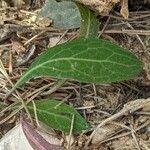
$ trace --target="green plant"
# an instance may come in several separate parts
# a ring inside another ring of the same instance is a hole
[[[36,59],[25,74],[20,78],[11,91],[12,92],[19,86],[23,84],[27,81],[34,77],[41,76],[49,76],[57,78],[63,80],[73,80],[88,83],[110,83],[118,81],[127,80],[133,78],[141,72],[143,64],[131,53],[127,50],[117,45],[105,40],[99,39],[97,37],[99,26],[96,16],[93,12],[81,4],[76,3],[80,11],[81,17],[81,24],[79,38],[76,40],[59,45],[49,49],[43,53],[38,57]],[[36,102],[36,108],[38,116],[38,119],[42,121],[48,125],[52,127],[68,133],[71,125],[72,115],[75,115],[74,129],[72,130],[75,132],[80,132],[85,129],[89,128],[88,124],[85,121],[78,113],[67,105],[61,104],[60,106],[57,101],[51,101],[53,100],[45,101],[41,100]],[[30,113],[34,116],[34,113],[30,102],[27,106]],[[55,125],[53,121],[47,121],[51,120],[52,117],[57,123],[58,121],[60,125]],[[64,118],[64,122],[60,120]],[[80,123],[76,123],[77,119]],[[57,106],[59,105],[59,110]],[[50,109],[46,108],[49,107]]]

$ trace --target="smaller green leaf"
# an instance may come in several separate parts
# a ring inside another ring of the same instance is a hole
[[[51,100],[38,100],[40,101],[35,101],[36,108],[36,112],[38,117],[38,120],[44,123],[50,127],[64,132],[69,133],[70,132],[72,117],[74,114],[74,118],[73,131],[75,133],[79,133],[83,131],[84,130],[88,129],[90,127],[89,125],[81,115],[72,107],[64,103],[59,102],[61,101]],[[32,116],[35,116],[34,112],[33,103],[29,103],[27,106]]]

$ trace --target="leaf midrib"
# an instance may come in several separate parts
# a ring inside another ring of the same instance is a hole
[[[81,61],[90,62],[101,63],[106,62],[107,63],[111,63],[119,65],[126,67],[128,67],[128,65],[123,64],[112,61],[106,60],[97,60],[91,59],[79,58],[75,58],[69,57],[71,58],[59,58],[51,60],[49,60],[36,66],[31,66],[34,68],[30,68],[32,69],[28,71],[27,74],[28,74],[34,70],[38,69],[36,68],[40,68],[40,67],[52,62],[61,61],[65,60],[69,61],[73,60],[74,61]],[[132,66],[137,66],[135,65],[129,65]]]
[[[18,81],[12,90],[14,90],[20,83],[21,85],[21,83],[24,79],[25,77],[26,79],[26,75],[27,76],[35,70],[49,63],[56,61],[60,61],[65,60],[70,61],[71,60],[82,61],[89,62],[104,63],[102,62],[117,64],[115,65],[120,65],[125,67],[129,67],[128,65],[123,64],[111,61],[106,60],[108,59],[104,60],[95,60],[91,59],[79,58],[75,58],[69,57],[71,58],[67,57],[69,58],[59,58],[51,60],[49,60],[36,66],[36,64],[37,63],[34,64],[35,66],[31,66],[33,67],[27,72],[25,74],[22,78],[21,77],[19,81],[18,79]],[[130,67],[132,67],[137,65],[130,65]]]
[[[41,63],[42,64],[35,66],[31,66],[34,67],[30,69],[20,80],[20,82],[18,80],[18,84],[20,84],[21,81],[22,83],[23,79],[24,78],[28,75],[33,71],[49,63],[56,61],[60,61],[65,60],[69,61],[72,60],[85,61],[89,62],[102,63],[104,62],[111,63],[118,65],[124,66],[125,67],[129,67],[129,66],[124,64],[118,63],[112,61],[104,60],[97,60],[89,59],[91,60],[87,59],[75,58],[69,57],[71,58],[59,58],[51,60],[45,61],[47,62]],[[130,65],[130,67],[136,66],[137,65]]]

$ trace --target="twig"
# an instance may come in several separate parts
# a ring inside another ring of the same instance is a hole
[[[67,146],[67,149],[70,150],[72,149],[70,149],[71,143],[71,138],[73,130],[74,122],[75,115],[73,113],[72,117],[71,126],[70,128],[69,139]]]
[[[39,94],[44,90],[53,85],[54,85],[54,83],[50,83],[46,85],[39,88],[35,90],[30,94],[27,95],[26,98],[27,99],[33,95],[37,93],[39,93]]]
[[[63,79],[59,80],[51,89],[50,87],[50,90],[41,94],[42,96],[49,95],[55,91],[60,87],[67,81],[65,80],[61,80]]]
[[[33,107],[34,111],[35,118],[37,126],[40,126],[38,119],[37,111],[36,106],[34,101],[32,100]]]
[[[25,46],[31,42],[39,36],[46,32],[47,31],[41,31],[41,32],[37,34],[30,39],[24,43],[24,47]]]
[[[57,45],[58,45],[66,34],[67,34],[69,30],[66,30],[61,36],[56,44]]]
[[[14,111],[8,116],[7,117],[0,121],[0,125],[7,121],[16,114],[17,114],[20,109],[19,107],[18,109],[17,109]],[[20,107],[23,108],[23,107],[24,106]]]
[[[124,34],[128,34],[132,35],[135,34],[139,35],[143,35],[147,36],[150,35],[150,31],[144,30],[128,30],[122,29],[124,30],[106,30],[103,32],[109,34],[107,33],[111,34],[115,34],[113,33],[121,34],[119,33]]]
[[[104,26],[100,32],[99,33],[98,37],[100,38],[100,37],[103,33],[107,26],[110,20],[110,16],[108,16],[107,20]]]
[[[135,34],[137,38],[143,47],[145,51],[146,47],[138,34]],[[130,25],[127,21],[126,24],[126,25],[134,31],[135,31],[133,27],[131,25],[131,23]]]

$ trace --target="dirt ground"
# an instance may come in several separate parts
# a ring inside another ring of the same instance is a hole
[[[110,15],[99,18],[102,19],[102,24],[98,35],[103,38],[111,41],[129,49],[144,63],[144,70],[138,77],[132,80],[116,83],[99,85],[79,83],[78,82],[68,81],[62,86],[57,89],[51,94],[48,92],[51,86],[55,83],[56,79],[50,78],[36,78],[26,83],[26,85],[17,90],[20,93],[10,96],[6,101],[5,97],[8,92],[16,81],[20,78],[23,72],[27,70],[34,58],[47,48],[66,41],[76,38],[78,30],[64,31],[60,31],[52,27],[52,19],[42,18],[42,23],[36,19],[37,14],[43,4],[42,0],[32,7],[27,2],[24,5],[11,3],[6,2],[2,5],[0,0],[0,62],[1,69],[0,72],[0,102],[5,102],[12,105],[17,100],[18,94],[26,101],[29,99],[50,99],[50,98],[59,100],[66,99],[67,103],[74,106],[86,119],[92,125],[93,129],[86,133],[79,135],[74,135],[71,150],[87,149],[92,150],[150,150],[150,67],[150,12],[149,1],[144,1],[144,3],[137,4],[130,1],[130,14],[128,19],[126,20],[120,16],[117,7]],[[0,138],[13,127],[15,126],[19,119],[19,112],[12,117],[9,117],[11,112],[3,109],[0,115],[2,121],[0,125]],[[64,135],[60,133],[57,133],[60,139],[62,139],[62,146],[66,146],[67,143]],[[93,131],[96,131],[96,135],[92,136]],[[41,87],[45,87],[42,90]]]

